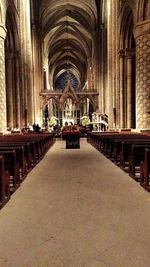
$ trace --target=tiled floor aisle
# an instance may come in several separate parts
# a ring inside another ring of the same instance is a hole
[[[117,167],[87,143],[86,140],[81,140],[81,149],[70,150],[66,150],[64,141],[57,141],[41,162],[33,169],[16,193],[12,197],[10,201],[0,212],[0,267],[150,267],[150,194],[143,190],[139,184],[134,181],[130,178]]]

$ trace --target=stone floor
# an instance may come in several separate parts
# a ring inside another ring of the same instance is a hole
[[[85,140],[81,140],[81,149],[65,149],[65,141],[57,141],[54,146],[50,149],[44,158],[31,172],[21,186],[12,196],[10,201],[0,212],[0,267],[149,267],[150,251],[150,194],[143,189],[138,183],[133,180],[91,146]]]

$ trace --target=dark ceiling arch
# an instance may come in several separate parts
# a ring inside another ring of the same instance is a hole
[[[137,12],[138,10],[137,17],[137,22],[141,22],[145,20],[150,18],[150,1],[148,0],[138,0],[137,3]]]
[[[81,79],[81,84],[85,85],[86,81],[89,61],[92,57],[95,46],[96,39],[95,38],[97,23],[97,9],[100,5],[100,0],[73,0],[52,0],[50,1],[46,0],[42,0],[39,11],[39,15],[40,27],[42,31],[43,49],[44,53],[43,60],[43,65],[48,66],[50,75],[50,84],[52,85],[56,78],[64,67],[69,67],[74,74],[76,73]]]
[[[82,47],[78,41],[76,41],[73,39],[65,40],[67,39],[62,39],[60,42],[60,40],[55,43],[51,46],[51,50],[49,52],[49,57],[53,56],[57,51],[61,51],[63,49],[67,50],[65,49],[69,48],[81,55],[86,59],[88,55],[87,54],[86,52]]]
[[[55,43],[56,42],[58,41],[56,40],[62,39],[64,39],[60,37],[64,34],[67,34],[66,40],[68,41],[68,46],[69,44],[69,39],[72,38],[73,38],[79,41],[80,42],[80,46],[83,46],[84,48],[87,52],[88,56],[90,56],[91,52],[91,47],[92,49],[91,45],[92,45],[90,40],[86,40],[84,36],[85,35],[82,35],[77,29],[76,31],[71,29],[66,28],[62,28],[64,29],[61,29],[61,31],[55,33],[55,37],[54,35],[51,41],[51,44]],[[47,45],[51,48],[51,45],[50,44]]]
[[[16,13],[15,10],[14,6],[12,6],[8,5],[6,12],[6,25],[7,33],[5,43],[6,49],[9,49],[13,51],[19,51],[19,33],[17,24],[15,14]]]
[[[122,12],[120,20],[121,20],[120,27],[119,35],[120,43],[120,49],[130,48],[132,44],[133,30],[133,14],[132,10],[129,6],[125,6]]]
[[[69,17],[73,19],[79,24],[83,27],[90,33],[92,34],[94,30],[95,26],[95,25],[92,24],[92,22],[89,16],[87,17],[86,13],[83,10],[79,12],[73,10],[73,11],[66,9],[68,10],[59,10],[61,11],[56,10],[52,16],[52,12],[51,11],[51,16],[45,25],[44,24],[43,31],[43,37],[45,37],[47,33],[51,30],[52,30],[56,23],[61,25],[63,23],[60,21],[58,21],[62,18]],[[93,25],[93,27],[91,26]],[[84,13],[86,14],[83,14]]]
[[[79,4],[79,0],[75,1],[70,0],[66,1],[58,0],[53,1],[51,0],[51,2],[48,1],[42,1],[43,6],[41,5],[40,19],[43,23],[43,25],[44,25],[50,16],[53,12],[53,11],[57,10],[58,13],[60,9],[67,10],[70,12],[74,10],[76,14],[79,10],[81,12],[91,20],[92,24],[93,25],[96,21],[97,16],[97,12],[96,5],[94,5],[95,0],[90,0],[84,1],[86,0],[80,0],[80,2]],[[45,2],[45,6],[44,3]],[[92,8],[91,6],[92,4]]]

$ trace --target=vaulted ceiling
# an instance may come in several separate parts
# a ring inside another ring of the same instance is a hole
[[[85,84],[87,77],[88,60],[92,57],[92,55],[94,48],[95,36],[95,32],[97,20],[97,10],[100,0],[41,0],[38,1],[39,15],[39,20],[40,26],[42,33],[44,58],[48,60],[48,64],[49,70],[53,84],[62,73],[68,70],[75,75],[82,87]]]

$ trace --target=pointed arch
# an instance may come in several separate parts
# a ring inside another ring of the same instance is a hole
[[[129,6],[125,6],[123,10],[122,11],[120,18],[120,24],[119,39],[119,43],[120,49],[123,49],[132,47],[133,30],[133,14],[132,10]]]
[[[9,5],[6,12],[6,20],[7,36],[7,42],[9,42],[9,46],[12,46],[9,48],[19,51],[19,34],[18,27],[16,19],[16,11],[13,7]]]
[[[139,0],[137,4],[137,22],[141,22],[150,18],[150,0]]]
[[[135,128],[135,73],[135,41],[133,31],[133,23],[134,19],[133,16],[133,12],[130,6],[125,4],[121,11],[120,18],[119,42],[119,66],[120,88],[120,123],[121,127],[130,128]]]
[[[7,111],[7,127],[10,128],[16,128],[20,127],[20,106],[18,99],[20,99],[21,92],[18,90],[20,90],[19,81],[20,83],[19,76],[19,69],[20,71],[19,62],[19,33],[17,23],[17,14],[14,5],[10,4],[9,4],[6,11],[6,18],[5,26],[6,24],[7,33],[5,41],[5,58],[6,80],[6,89]]]

